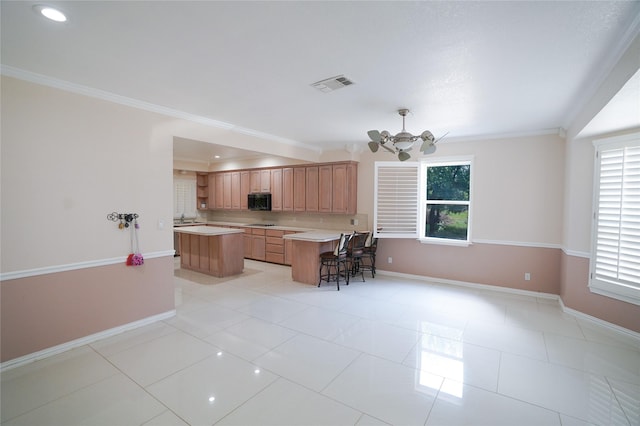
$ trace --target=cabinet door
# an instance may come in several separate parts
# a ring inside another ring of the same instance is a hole
[[[258,260],[264,261],[266,256],[266,250],[265,229],[256,229],[254,228],[251,230],[252,234],[252,258]]]
[[[294,189],[293,178],[293,168],[282,168],[282,211],[293,211],[293,203],[294,195],[293,187]]]
[[[306,167],[306,184],[305,211],[310,212],[319,212],[319,169],[316,165],[311,167]]]
[[[333,186],[332,209],[333,213],[353,214],[357,214],[357,166],[354,164],[335,164],[333,167]]]
[[[260,170],[252,170],[250,173],[250,192],[253,193],[257,193],[261,192],[261,177]]]
[[[261,170],[260,173],[260,192],[268,193],[271,192],[271,170],[269,169],[267,170]]]
[[[273,169],[270,174],[271,182],[272,206],[273,211],[283,211],[282,204],[282,169]]]
[[[240,205],[241,210],[248,210],[248,195],[250,192],[250,171],[241,171],[240,174]]]
[[[215,202],[216,198],[215,199],[216,189],[216,174],[214,173],[209,173],[208,178],[208,208],[211,210],[216,208]]]
[[[294,207],[294,211],[299,212],[304,212],[305,210],[306,196],[305,198],[306,188],[306,168],[302,167],[297,167],[293,169],[294,178],[293,199]]]
[[[241,206],[240,172],[231,172],[231,208],[235,210],[239,210]]]
[[[232,193],[231,189],[233,188],[231,184],[232,180],[231,172],[224,172],[223,175],[223,205],[224,209],[231,209],[232,205],[232,196],[231,198]]]
[[[224,209],[224,184],[223,173],[216,173],[215,192],[215,205],[216,209]]]
[[[331,213],[332,211],[333,185],[332,187],[333,177],[333,170],[331,165],[324,165],[319,167],[319,211],[325,213]]]
[[[284,264],[287,265],[291,265],[292,254],[293,250],[293,240],[288,239],[284,239]],[[290,234],[297,233],[294,231],[285,231],[285,235]]]

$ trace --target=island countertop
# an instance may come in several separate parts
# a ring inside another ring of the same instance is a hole
[[[193,234],[207,236],[225,235],[229,234],[244,233],[243,229],[226,228],[211,226],[183,226],[181,227],[174,227],[174,232]]]
[[[293,234],[288,234],[283,236],[284,239],[288,239],[292,240],[301,241],[316,242],[318,243],[334,241],[340,239],[341,231],[316,231],[314,232],[304,232]]]

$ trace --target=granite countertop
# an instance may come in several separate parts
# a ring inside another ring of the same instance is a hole
[[[293,234],[284,235],[283,238],[288,239],[301,241],[318,242],[328,242],[340,239],[341,231],[311,231],[309,232],[305,232]]]
[[[287,234],[282,238],[316,242],[326,242],[339,239],[342,232],[349,233],[354,231],[347,231],[307,228],[301,227],[276,225],[253,223],[228,222],[220,221],[208,221],[206,222],[201,222],[174,224],[174,229],[178,232],[201,233],[199,232],[193,232],[193,228],[202,228],[225,229],[233,231],[241,231],[241,230],[230,228],[215,228],[216,226],[228,226],[278,230],[289,231],[296,231],[296,234]]]
[[[243,233],[244,231],[240,229],[226,228],[217,227],[213,226],[187,226],[179,227],[174,229],[175,232],[194,234],[207,236],[226,235],[228,234]]]

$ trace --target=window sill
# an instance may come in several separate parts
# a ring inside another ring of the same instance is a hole
[[[472,245],[472,241],[462,240],[457,240],[438,238],[419,238],[418,241],[422,244],[444,245],[451,246],[463,247],[467,247]]]
[[[596,283],[592,281],[588,286],[591,293],[592,293],[640,306],[640,291],[631,287],[604,282],[600,282]]]

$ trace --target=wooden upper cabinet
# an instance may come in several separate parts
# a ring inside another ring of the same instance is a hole
[[[332,213],[357,214],[357,165],[353,163],[346,163],[344,164],[336,164],[332,165],[332,172],[333,176],[332,183],[333,187],[332,196]]]
[[[231,172],[223,172],[223,209],[231,209],[232,205],[232,196],[231,198],[232,192],[232,177]]]
[[[214,173],[209,173],[208,176],[208,209],[212,210],[216,208],[215,203],[216,197],[215,199],[216,187],[216,174]]]
[[[248,210],[248,195],[250,192],[250,171],[240,171],[240,210]]]
[[[293,211],[294,188],[293,177],[293,168],[282,168],[282,211]]]
[[[250,193],[257,193],[261,192],[261,175],[260,170],[251,170],[250,173]]]
[[[215,209],[224,209],[224,173],[215,173]]]
[[[279,168],[243,170],[224,172],[214,172],[200,175],[198,182],[198,200],[200,209],[202,202],[206,202],[208,209],[248,210],[247,195],[251,193],[272,193],[272,211],[333,213],[346,214],[357,214],[357,162],[338,162],[312,165],[303,165]]]
[[[238,210],[241,208],[241,189],[240,172],[231,172],[231,209]]]
[[[271,192],[271,172],[273,172],[269,169],[265,169],[267,170],[261,170],[260,173],[260,190],[259,192],[267,193]]]
[[[316,166],[311,166],[306,168],[306,195],[305,193],[306,211],[309,212],[315,212],[319,211],[319,168]]]
[[[270,174],[271,183],[270,185],[272,197],[272,205],[271,207],[273,211],[282,211],[282,201],[283,203],[282,194],[282,169],[271,169]]]
[[[325,213],[331,213],[332,211],[333,185],[332,187],[333,177],[333,169],[331,165],[323,165],[319,167],[319,211]]]
[[[304,212],[306,208],[306,167],[294,167],[293,170],[293,197],[294,211],[299,212]]]

